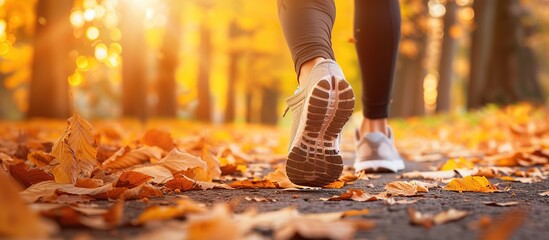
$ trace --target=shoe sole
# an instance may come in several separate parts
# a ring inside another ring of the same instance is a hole
[[[366,173],[395,173],[399,171],[404,169],[404,164],[402,161],[384,160],[376,160],[356,161],[355,159],[355,162],[354,167],[356,172],[360,172],[362,171]]]
[[[286,172],[291,182],[295,184],[304,186],[321,187],[325,186],[337,180],[343,169],[343,163],[338,146],[338,137],[343,127],[350,118],[353,113],[355,98],[351,87],[346,80],[333,77],[329,80],[324,78],[318,82],[311,91],[304,103],[306,107],[300,120],[300,125],[296,136],[286,162]]]

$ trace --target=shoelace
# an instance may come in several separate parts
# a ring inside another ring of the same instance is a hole
[[[290,109],[290,106],[286,106],[285,110],[282,117],[285,117],[287,113]],[[294,90],[294,95],[300,91],[299,85],[295,91]]]

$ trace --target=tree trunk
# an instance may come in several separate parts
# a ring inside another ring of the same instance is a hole
[[[467,95],[467,108],[470,109],[478,108],[482,106],[481,100],[482,92],[482,88],[486,80],[487,76],[488,63],[491,49],[494,21],[495,5],[497,0],[484,0],[480,1],[475,1],[473,7],[475,15],[474,21],[474,28],[472,33],[470,62],[470,70]]]
[[[492,51],[490,57],[488,77],[483,89],[483,95],[481,99],[482,104],[492,103],[501,104],[508,104],[519,100],[519,95],[517,90],[518,72],[518,54],[519,46],[518,32],[520,24],[520,16],[518,16],[518,10],[519,4],[518,0],[498,0],[496,6],[494,32],[492,42]]]
[[[269,86],[263,87],[262,98],[260,121],[262,124],[271,125],[276,125],[278,122],[278,118],[276,108],[277,110],[277,104],[279,96],[279,92],[276,88]]]
[[[237,84],[238,76],[237,78],[238,70],[238,62],[240,54],[233,52],[229,54],[228,78],[228,83],[226,104],[225,115],[225,122],[230,123],[235,121],[236,111],[236,90],[235,85]]]
[[[199,49],[198,80],[197,85],[198,89],[198,105],[196,111],[196,115],[197,119],[206,122],[211,122],[211,109],[210,86],[210,82],[211,54],[212,50],[211,35],[211,31],[204,22],[200,28],[200,37],[201,41]]]
[[[451,89],[453,70],[453,61],[455,54],[455,40],[451,34],[451,29],[456,23],[456,14],[457,6],[454,0],[448,0],[446,6],[446,13],[443,19],[443,34],[439,67],[439,74],[437,102],[436,111],[439,113],[449,111],[451,102]]]
[[[29,109],[27,115],[28,118],[38,117],[57,118],[65,119],[69,117],[71,113],[71,107],[69,95],[68,77],[70,73],[68,58],[69,51],[72,34],[69,18],[73,0],[40,0],[37,5],[36,26],[34,42],[34,56],[32,62],[32,74],[29,95]]]
[[[137,118],[143,120],[147,119],[147,99],[146,74],[146,46],[144,29],[145,9],[138,4],[134,4],[129,1],[123,1],[124,5],[121,9],[121,30],[122,34],[121,43],[123,49],[122,54],[122,109],[123,116]]]
[[[181,20],[182,4],[172,0],[168,5],[170,9],[168,16],[168,20],[164,37],[162,49],[162,57],[159,62],[159,76],[157,86],[158,102],[156,108],[156,115],[162,117],[176,117],[177,113],[177,86],[175,76],[179,61],[178,55],[180,46],[181,28]]]

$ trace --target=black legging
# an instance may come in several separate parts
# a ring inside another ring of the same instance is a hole
[[[366,118],[373,119],[388,118],[392,86],[395,73],[400,35],[400,28],[401,20],[398,0],[355,0],[355,30],[356,48],[362,75],[363,96],[362,101],[364,109],[363,113]],[[298,74],[301,67],[305,62],[318,57],[335,60],[331,42],[331,34],[336,14],[334,0],[278,0],[279,15],[281,24]]]

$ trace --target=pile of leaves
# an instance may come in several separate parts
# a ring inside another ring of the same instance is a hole
[[[150,229],[148,237],[163,238],[237,238],[254,237],[259,228],[272,232],[276,238],[285,239],[298,235],[302,237],[350,239],[357,230],[370,229],[375,225],[370,221],[352,217],[367,214],[368,209],[311,215],[303,214],[291,207],[264,214],[251,210],[235,214],[231,202],[210,207],[180,197],[166,206],[152,205],[130,221],[124,219],[124,202],[132,200],[148,202],[151,197],[178,196],[183,192],[196,190],[261,188],[266,189],[309,190],[309,187],[295,185],[289,181],[283,169],[288,138],[276,128],[253,126],[243,129],[225,126],[216,127],[184,122],[169,122],[171,129],[164,129],[166,122],[151,122],[144,126],[137,122],[96,122],[94,127],[76,113],[65,123],[43,120],[20,123],[4,123],[0,125],[0,206],[0,236],[25,237],[45,237],[57,232],[60,227],[82,226],[98,229],[113,229],[123,226],[144,226]],[[324,201],[380,201],[386,204],[414,204],[418,199],[411,198],[437,188],[445,191],[495,193],[510,190],[491,183],[490,179],[528,183],[544,181],[549,173],[549,114],[546,109],[524,104],[501,109],[489,108],[462,116],[447,115],[420,119],[397,120],[390,123],[396,131],[399,151],[409,161],[432,162],[432,171],[403,173],[400,180],[387,183],[381,192],[350,188],[338,195],[320,199]],[[466,217],[468,213],[457,208],[437,213],[421,213],[410,207],[408,211],[410,222],[427,228]],[[378,178],[375,174],[355,174],[354,169],[347,167],[340,179],[324,188],[342,188],[355,182]],[[247,201],[264,202],[277,200],[248,196]],[[486,202],[487,205],[508,206],[517,204]],[[351,149],[347,136],[342,149]],[[231,233],[235,236],[216,236],[220,233]],[[547,189],[541,196],[549,195]]]

